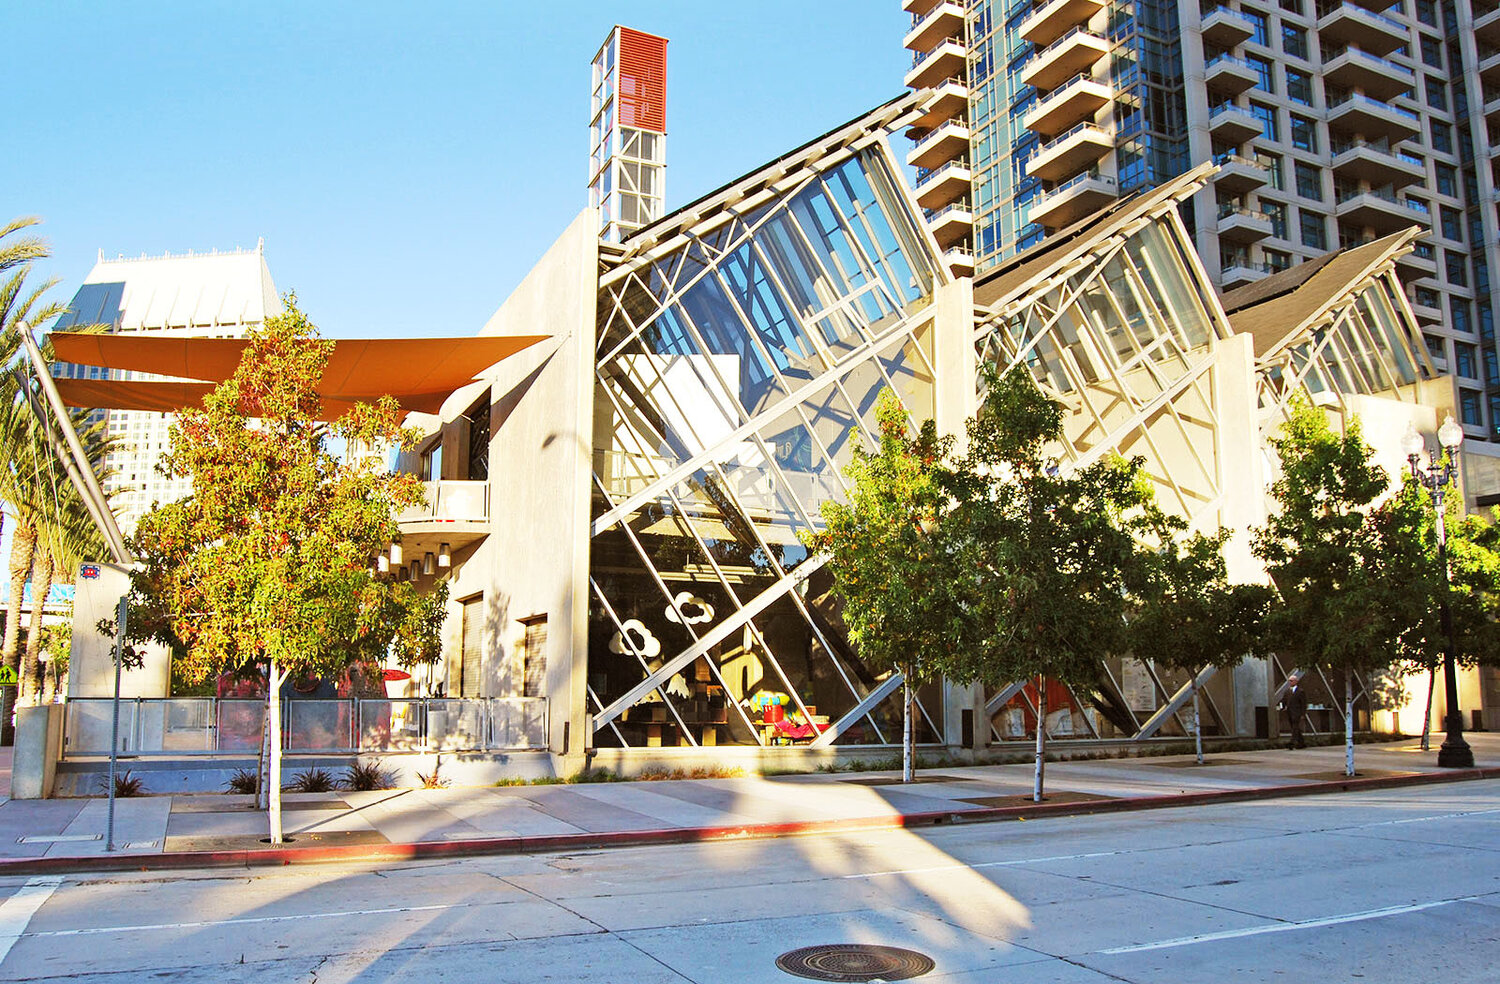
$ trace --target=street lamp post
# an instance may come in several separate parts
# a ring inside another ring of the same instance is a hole
[[[1438,756],[1438,766],[1471,769],[1475,763],[1472,749],[1464,739],[1456,678],[1456,644],[1448,594],[1451,589],[1447,556],[1444,502],[1446,486],[1457,478],[1458,451],[1463,437],[1462,430],[1449,413],[1438,431],[1438,439],[1442,449],[1447,452],[1439,464],[1439,452],[1428,451],[1428,466],[1423,468],[1419,457],[1426,448],[1423,437],[1410,424],[1402,443],[1414,478],[1428,491],[1435,511],[1439,561],[1443,569],[1444,582],[1439,601],[1441,622],[1445,637],[1444,665],[1446,710],[1445,720],[1446,737]]]

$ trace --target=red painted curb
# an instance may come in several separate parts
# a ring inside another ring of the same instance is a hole
[[[1061,802],[841,819],[640,830],[374,845],[343,845],[103,856],[75,856],[0,860],[0,876],[111,871],[150,871],[201,868],[283,866],[298,864],[416,860],[576,850],[590,848],[644,846],[855,831],[910,828],[953,823],[996,822],[1159,809],[1500,778],[1500,768],[1477,768],[1450,772],[1347,779],[1287,785],[1076,802]]]

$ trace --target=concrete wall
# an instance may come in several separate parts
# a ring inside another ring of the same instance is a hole
[[[101,562],[99,578],[76,578],[72,641],[68,677],[67,697],[111,697],[114,688],[113,637],[101,635],[96,628],[101,619],[114,620],[119,598],[129,590],[128,569]],[[166,648],[149,644],[145,648],[145,666],[124,671],[121,678],[121,695],[128,697],[162,697],[168,695],[170,683],[170,659]]]
[[[484,672],[481,696],[521,695],[525,619],[547,618],[545,694],[550,698],[550,747],[557,772],[574,772],[583,766],[587,640],[589,518],[593,404],[593,366],[598,258],[597,217],[586,210],[564,232],[483,328],[485,335],[547,334],[552,337],[502,362],[487,374],[491,403],[489,535],[453,560],[448,621],[444,630],[444,664],[452,696],[461,651],[463,602],[482,595],[484,616]],[[443,407],[444,437],[483,387],[471,386],[453,396]],[[444,472],[457,465],[445,439]]]
[[[64,705],[52,704],[17,708],[10,795],[12,799],[37,799],[51,797],[55,770],[61,751]]]

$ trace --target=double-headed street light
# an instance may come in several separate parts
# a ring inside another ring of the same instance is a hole
[[[1428,451],[1428,466],[1423,468],[1419,459],[1426,447],[1423,437],[1410,424],[1402,442],[1413,476],[1429,493],[1435,512],[1439,559],[1444,575],[1444,583],[1439,602],[1442,627],[1445,635],[1444,663],[1446,710],[1446,737],[1438,756],[1438,765],[1445,767],[1472,768],[1475,764],[1472,750],[1463,737],[1461,713],[1459,709],[1456,673],[1456,645],[1449,598],[1450,582],[1446,546],[1444,503],[1446,486],[1457,479],[1458,450],[1463,438],[1462,430],[1449,413],[1438,431],[1438,439],[1443,452]]]

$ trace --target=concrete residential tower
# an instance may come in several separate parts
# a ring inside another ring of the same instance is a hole
[[[1351,248],[1415,225],[1420,234],[1400,263],[1401,280],[1436,368],[1453,375],[1455,412],[1469,439],[1465,479],[1470,502],[1500,502],[1500,354],[1496,348],[1490,276],[1497,263],[1496,173],[1491,158],[1500,152],[1500,9],[1490,0],[1361,0],[1357,3],[1326,0],[1147,0],[1129,5],[1087,0],[1004,3],[996,0],[904,0],[913,22],[904,42],[914,56],[905,84],[928,93],[909,163],[920,168],[917,193],[956,270],[984,271],[1120,197],[1155,187],[1205,161],[1220,165],[1211,182],[1182,207],[1184,222],[1210,276],[1221,290],[1238,288],[1332,250]]]

